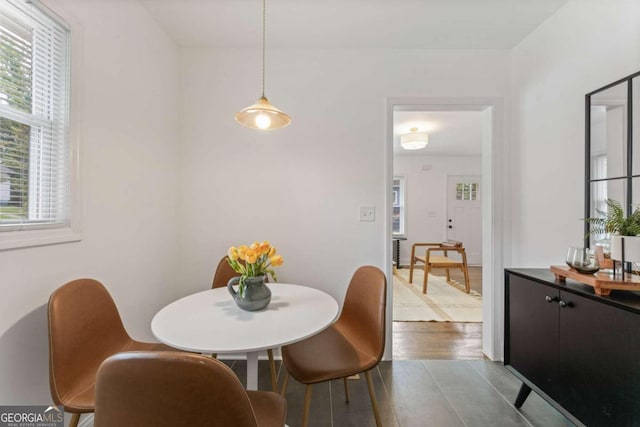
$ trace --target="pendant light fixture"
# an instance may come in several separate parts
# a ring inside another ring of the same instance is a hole
[[[251,105],[236,113],[235,120],[242,125],[249,128],[261,130],[271,130],[283,128],[290,124],[291,120],[289,116],[271,104],[265,96],[265,59],[266,7],[266,0],[263,0],[262,29],[262,96],[255,104]]]
[[[414,127],[410,129],[410,133],[406,134],[400,136],[400,143],[402,148],[406,150],[415,150],[424,148],[428,143],[428,134],[424,132],[418,132],[417,128]]]

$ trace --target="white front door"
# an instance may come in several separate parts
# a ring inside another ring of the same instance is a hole
[[[448,200],[447,215],[447,238],[451,240],[461,241],[466,251],[468,264],[476,265],[480,265],[482,261],[482,215],[481,198],[482,192],[480,176],[449,176],[448,181],[447,202]]]

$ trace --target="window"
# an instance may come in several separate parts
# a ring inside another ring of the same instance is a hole
[[[593,183],[592,200],[593,206],[591,212],[596,212],[598,217],[607,211],[606,201],[608,197],[607,190],[607,181],[596,181]],[[607,158],[605,154],[601,155],[593,156],[592,161],[592,174],[595,179],[605,178],[607,170]]]
[[[473,201],[478,200],[479,196],[478,192],[479,192],[479,183],[456,183],[456,200],[462,200]]]
[[[70,228],[71,214],[70,182],[71,168],[71,151],[69,141],[69,31],[66,25],[50,12],[40,7],[36,0],[0,0],[0,239],[12,232],[22,232],[38,229]]]
[[[393,178],[392,195],[393,210],[392,215],[392,234],[402,236],[406,233],[405,222],[406,224],[405,215],[405,192],[404,177],[397,176]]]

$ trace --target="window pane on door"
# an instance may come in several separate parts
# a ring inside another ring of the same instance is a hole
[[[456,200],[463,200],[473,201],[478,200],[479,196],[479,183],[456,183]]]

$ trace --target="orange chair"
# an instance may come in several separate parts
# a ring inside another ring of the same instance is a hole
[[[214,276],[212,284],[212,289],[226,287],[230,279],[239,275],[231,267],[228,262],[228,257],[224,256],[218,263]],[[272,349],[268,349],[267,353],[269,361],[270,370],[272,386],[274,391],[278,391],[276,368]]]
[[[283,427],[286,419],[286,401],[278,393],[259,391],[246,391],[233,371],[223,363],[211,358],[195,354],[171,352],[129,352],[109,357],[100,367],[97,374],[96,393],[95,427],[120,427],[125,426],[148,427],[189,427],[193,426],[232,427]]]
[[[347,402],[349,401],[347,377],[364,372],[366,377],[371,402],[377,427],[381,427],[381,422],[370,371],[375,368],[381,360],[385,345],[386,279],[383,272],[373,266],[364,266],[355,271],[348,288],[342,311],[338,320],[328,328],[309,338],[282,348],[283,363],[287,371],[283,385],[282,396],[286,393],[289,376],[306,385],[302,426],[306,427],[308,422],[312,384],[343,378]]]
[[[65,411],[73,414],[69,427],[76,427],[81,414],[94,412],[95,402],[95,383],[97,370],[102,362],[108,357],[119,352],[142,350],[173,350],[162,344],[134,341],[126,332],[115,304],[105,287],[98,281],[91,279],[78,279],[65,284],[52,293],[48,305],[49,350],[49,373],[51,394],[56,405],[63,405]]]
[[[466,254],[465,250],[461,242],[449,241],[442,243],[416,243],[412,245],[410,269],[409,283],[413,283],[413,270],[416,263],[424,263],[423,294],[427,293],[428,276],[430,271],[437,268],[446,269],[446,282],[454,286],[454,282],[451,280],[449,270],[452,268],[460,269],[464,274],[465,286],[465,292],[470,294],[470,285]],[[447,256],[449,251],[460,253],[461,260],[452,259]],[[416,247],[428,247],[424,256],[416,255]],[[432,253],[442,253],[445,255],[432,255]]]

